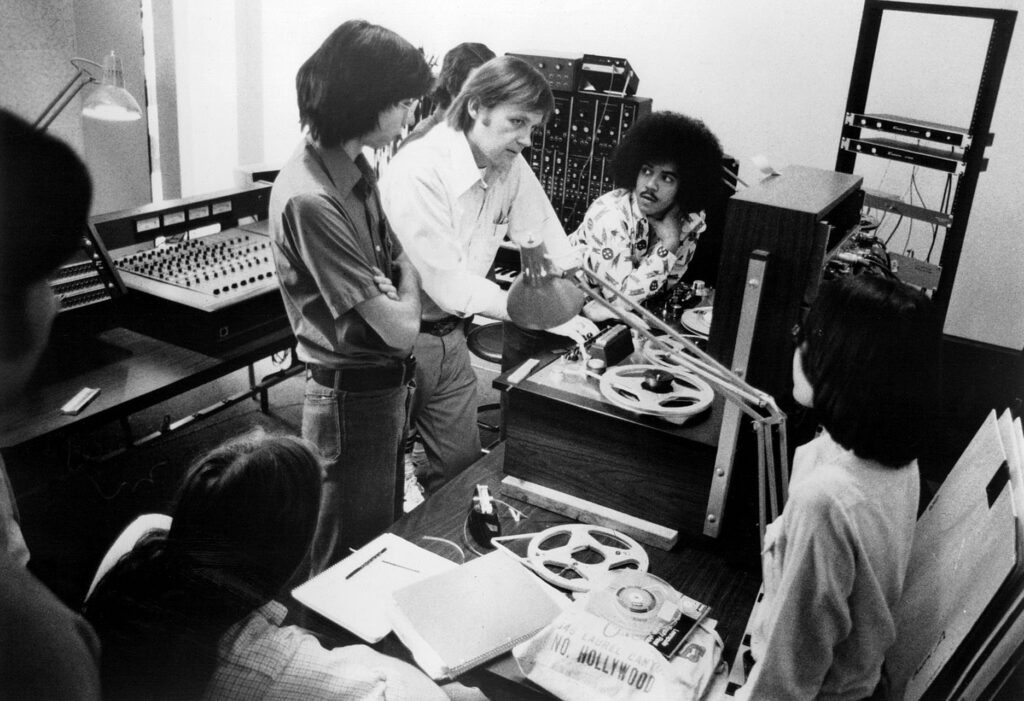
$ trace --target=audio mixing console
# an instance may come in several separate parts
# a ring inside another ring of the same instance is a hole
[[[266,219],[255,223],[178,241],[156,245],[152,241],[112,251],[114,262],[132,297],[129,325],[144,333],[204,351],[225,348],[256,335],[287,328],[288,324],[279,291]]]
[[[127,287],[206,311],[214,311],[277,289],[277,281],[268,237],[255,231],[243,229],[229,229],[194,239],[153,247],[149,244],[120,250],[115,262]]]

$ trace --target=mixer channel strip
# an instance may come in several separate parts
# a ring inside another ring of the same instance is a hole
[[[111,299],[110,285],[99,276],[93,263],[87,261],[63,266],[50,279],[51,288],[59,303],[61,311],[83,307]]]
[[[127,287],[204,311],[215,311],[274,290],[278,288],[269,237],[248,230],[230,229],[198,238],[153,248],[137,249],[121,255],[114,261]]]

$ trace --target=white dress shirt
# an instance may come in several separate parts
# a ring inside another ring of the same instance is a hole
[[[516,244],[541,239],[554,259],[573,256],[567,237],[539,181],[521,156],[505,170],[478,168],[465,135],[444,123],[436,126],[422,138],[402,148],[387,165],[380,183],[384,209],[393,229],[423,279],[423,319],[434,320],[450,314],[465,316],[480,313],[496,318],[507,318],[505,291],[486,277],[500,245],[507,238]]]

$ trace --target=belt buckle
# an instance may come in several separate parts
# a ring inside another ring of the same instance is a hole
[[[406,384],[414,378],[415,374],[416,362],[415,357],[410,355],[402,363],[402,383]]]

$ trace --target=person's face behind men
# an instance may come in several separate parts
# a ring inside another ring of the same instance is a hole
[[[499,169],[507,168],[522,151],[531,144],[531,132],[542,123],[544,116],[543,112],[530,110],[518,105],[503,102],[490,109],[471,102],[468,107],[470,116],[475,120],[466,136],[478,167],[489,167]]]
[[[639,208],[645,216],[659,219],[670,210],[675,201],[678,190],[678,182],[677,167],[671,163],[644,163],[639,171],[635,188],[635,193]]]

